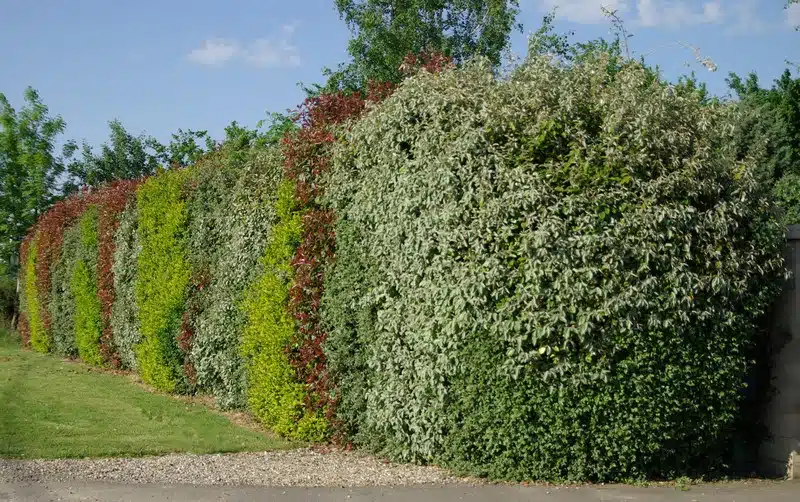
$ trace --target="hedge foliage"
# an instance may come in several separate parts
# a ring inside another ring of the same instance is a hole
[[[77,258],[71,271],[69,287],[75,302],[74,325],[74,337],[80,358],[86,362],[98,366],[102,364],[103,360],[100,349],[101,325],[101,309],[97,291],[98,210],[96,205],[90,205],[77,222],[79,241]]]
[[[326,359],[323,346],[327,338],[322,322],[320,306],[324,290],[325,274],[335,254],[334,212],[319,205],[324,194],[333,148],[339,131],[361,114],[367,105],[377,103],[391,93],[393,86],[389,84],[372,84],[365,96],[361,93],[324,95],[308,97],[296,112],[296,120],[300,129],[285,136],[282,143],[284,158],[284,176],[295,184],[294,196],[302,213],[303,224],[300,239],[291,261],[294,276],[289,289],[288,308],[298,327],[290,344],[289,359],[295,370],[297,380],[307,385],[307,392],[303,402],[308,415],[324,415],[329,422],[335,417],[336,396],[330,392]]]
[[[783,279],[783,227],[753,165],[735,145],[743,123],[734,106],[706,99],[691,84],[668,85],[648,67],[587,48],[586,53],[565,62],[535,54],[514,72],[501,78],[480,60],[455,69],[445,57],[408,58],[406,67],[417,74],[398,86],[374,85],[365,93],[311,96],[296,112],[296,129],[284,122],[266,137],[231,125],[228,141],[190,166],[161,171],[147,179],[119,181],[69,196],[41,216],[20,247],[20,329],[23,340],[39,351],[79,357],[92,364],[131,369],[160,391],[213,394],[220,408],[248,408],[258,420],[289,439],[351,441],[397,460],[439,463],[467,473],[505,479],[618,480],[693,475],[720,467],[742,415],[739,408],[752,353],[760,353],[759,320]],[[799,199],[789,183],[774,190],[785,200]]]
[[[246,372],[240,349],[246,315],[241,306],[246,289],[258,276],[258,262],[275,221],[275,202],[276,188],[281,176],[281,159],[277,149],[239,148],[235,145],[227,145],[201,161],[192,172],[193,189],[188,203],[189,221],[187,240],[190,260],[195,280],[190,301],[191,359],[198,386],[211,391],[221,408],[238,408],[246,406]]]
[[[248,401],[250,409],[259,420],[277,433],[290,438],[318,441],[324,437],[327,431],[327,422],[317,413],[310,412],[303,407],[307,388],[296,380],[294,368],[290,365],[286,350],[296,333],[296,326],[287,309],[289,288],[293,278],[291,259],[301,238],[302,223],[301,214],[293,197],[295,190],[294,182],[287,180],[279,186],[276,205],[277,223],[273,229],[271,238],[261,261],[262,275],[248,290],[243,306],[248,318],[243,335],[242,354],[247,362],[248,378]]]
[[[97,291],[101,307],[101,331],[100,350],[104,363],[114,368],[120,368],[122,364],[120,353],[114,339],[112,320],[116,293],[114,271],[114,257],[116,249],[115,237],[119,227],[122,213],[134,197],[140,180],[120,180],[108,184],[100,189],[100,194],[97,198],[98,212]]]
[[[191,271],[186,255],[186,233],[187,215],[185,197],[185,182],[188,170],[170,170],[150,178],[137,190],[138,236],[141,248],[137,258],[137,272],[135,286],[136,301],[140,326],[140,341],[135,348],[137,366],[143,381],[167,392],[179,391],[187,387],[182,368],[184,358],[177,343]]]
[[[52,279],[49,309],[51,319],[54,345],[53,352],[66,357],[74,357],[78,355],[78,349],[76,343],[76,326],[75,322],[76,302],[71,283],[74,270],[79,258],[79,252],[81,244],[80,226],[72,226],[64,232],[59,260],[54,264]]]
[[[136,198],[127,202],[126,206],[119,218],[119,225],[114,238],[114,249],[112,269],[114,290],[115,292],[112,307],[111,324],[114,344],[119,354],[121,367],[126,369],[137,370],[135,348],[140,340],[140,331],[139,310],[137,306],[135,288],[138,266],[138,260],[141,249],[139,240]]]
[[[775,293],[782,270],[783,229],[752,175],[754,165],[736,162],[729,144],[735,118],[724,105],[702,103],[697,93],[661,82],[654,73],[632,61],[617,69],[606,55],[598,54],[571,66],[534,56],[509,79],[499,81],[480,63],[438,75],[422,72],[358,122],[338,147],[328,201],[337,214],[337,260],[326,284],[323,312],[330,335],[325,348],[342,397],[338,414],[356,434],[355,440],[398,460],[439,462],[471,473],[506,479],[605,480],[679,475],[716,468],[734,423],[748,365],[745,352],[756,340],[756,323]]]
[[[36,351],[45,352],[50,349],[50,341],[46,333],[42,313],[42,306],[39,297],[36,270],[39,246],[38,235],[34,234],[30,242],[26,253],[20,253],[25,257],[23,270],[24,294],[22,302],[25,306],[25,326],[22,330],[24,340]]]

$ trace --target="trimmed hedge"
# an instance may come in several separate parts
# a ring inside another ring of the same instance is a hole
[[[136,300],[139,316],[141,338],[135,349],[137,366],[143,381],[166,392],[181,391],[189,387],[182,372],[183,356],[177,344],[191,271],[186,255],[185,237],[187,220],[185,193],[186,170],[170,170],[150,178],[141,185],[137,192],[138,236],[141,248],[137,258],[137,271],[135,287]]]
[[[116,293],[114,270],[114,257],[116,249],[115,237],[119,227],[122,213],[134,197],[141,180],[121,180],[112,182],[100,189],[100,194],[97,198],[98,210],[97,292],[101,307],[101,329],[100,350],[104,363],[114,368],[120,368],[122,364],[122,359],[114,339],[112,320]]]
[[[589,51],[569,64],[534,56],[509,77],[500,79],[479,61],[454,70],[445,58],[408,59],[419,74],[398,86],[375,86],[363,94],[312,97],[297,110],[295,130],[284,126],[281,150],[233,125],[228,142],[190,167],[161,171],[146,180],[117,182],[68,197],[43,214],[21,245],[20,333],[37,350],[79,356],[89,363],[132,369],[160,391],[212,393],[221,409],[248,406],[255,417],[281,435],[302,440],[354,442],[397,460],[439,463],[467,473],[504,479],[621,480],[703,474],[719,468],[742,415],[738,409],[746,376],[759,343],[757,323],[783,277],[783,228],[753,175],[754,165],[735,161],[733,107],[705,100],[689,85],[669,86],[640,64]]]
[[[60,355],[71,358],[78,356],[78,349],[76,343],[76,325],[75,321],[76,309],[76,302],[71,282],[75,267],[79,259],[79,252],[81,245],[80,226],[74,225],[64,232],[59,260],[54,264],[49,307],[51,319],[53,336],[53,351]]]
[[[349,122],[356,120],[368,104],[374,104],[385,98],[394,89],[391,84],[377,85],[373,84],[365,95],[361,93],[322,95],[307,98],[297,111],[296,120],[300,129],[283,137],[284,175],[295,184],[294,196],[302,213],[303,224],[300,239],[292,258],[293,280],[289,288],[288,309],[298,326],[290,345],[289,360],[295,370],[297,380],[307,384],[307,392],[303,401],[307,414],[315,415],[323,414],[329,422],[335,417],[336,400],[329,387],[326,357],[322,348],[328,336],[322,324],[320,307],[324,289],[325,273],[335,256],[336,239],[334,228],[335,214],[329,209],[320,206],[320,201],[325,192],[333,147],[340,130]]]
[[[220,408],[240,408],[247,404],[246,394],[247,382],[245,367],[240,350],[246,316],[241,306],[245,290],[258,276],[258,262],[275,222],[275,201],[276,189],[281,176],[281,159],[277,149],[241,148],[235,145],[226,145],[200,162],[193,170],[192,178],[194,185],[189,202],[188,250],[195,280],[189,304],[191,335],[190,357],[199,387],[212,391]]]
[[[315,441],[322,440],[327,432],[327,424],[323,417],[303,409],[303,404],[306,394],[306,386],[296,381],[295,372],[284,351],[295,336],[296,326],[287,309],[289,286],[292,282],[293,272],[290,261],[300,239],[302,226],[301,214],[293,197],[295,189],[294,183],[286,179],[279,187],[276,208],[278,222],[273,229],[269,244],[262,258],[263,275],[249,289],[244,304],[247,320],[243,335],[242,354],[247,362],[248,378],[248,401],[250,409],[259,420],[277,433],[290,438]]]
[[[33,349],[40,352],[47,352],[50,347],[50,340],[46,333],[42,315],[42,307],[39,297],[36,272],[39,244],[38,235],[34,234],[27,249],[23,266],[24,276],[24,296],[22,302],[25,306],[25,329],[23,329],[23,340],[27,340]]]
[[[114,238],[114,249],[112,270],[115,295],[112,307],[111,324],[114,344],[119,354],[121,367],[126,369],[137,370],[135,348],[140,340],[140,332],[139,311],[136,301],[136,287],[138,263],[138,258],[141,251],[141,246],[139,239],[136,199],[132,198],[120,215],[118,228]]]
[[[69,288],[75,300],[74,329],[75,342],[81,359],[90,364],[98,366],[102,364],[103,360],[100,349],[101,325],[101,311],[97,290],[98,210],[96,205],[90,205],[78,221],[77,226],[79,238],[79,246],[76,261],[71,271]]]
[[[338,148],[328,201],[337,214],[337,261],[327,281],[323,312],[330,334],[325,347],[341,398],[337,415],[356,432],[355,441],[398,460],[441,463],[469,473],[504,479],[609,480],[694,474],[717,468],[730,438],[749,364],[745,352],[757,339],[756,322],[776,293],[783,270],[783,229],[752,175],[753,165],[736,162],[730,145],[734,119],[725,106],[702,103],[697,94],[660,82],[652,72],[632,61],[611,73],[608,55],[598,54],[570,67],[544,58],[532,58],[508,80],[498,82],[489,69],[476,64],[437,76],[422,72],[358,122]]]

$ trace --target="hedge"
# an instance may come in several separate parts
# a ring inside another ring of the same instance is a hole
[[[277,149],[239,148],[235,145],[227,145],[200,162],[193,171],[194,188],[189,201],[188,249],[197,287],[192,289],[193,301],[191,359],[199,386],[210,391],[221,408],[240,408],[246,405],[247,376],[240,349],[246,316],[241,306],[246,288],[255,281],[258,274],[258,261],[265,247],[275,221],[275,202],[276,188],[281,176],[281,159]]]
[[[185,195],[186,170],[170,170],[150,178],[141,185],[137,192],[138,236],[141,248],[137,258],[137,272],[135,286],[136,304],[138,309],[141,339],[135,348],[137,366],[143,381],[167,392],[180,391],[188,386],[182,371],[184,357],[179,348],[177,342],[191,270],[187,260],[185,238],[187,218]]]
[[[163,391],[212,394],[220,408],[248,408],[257,419],[281,435],[299,440],[351,442],[400,461],[431,462],[490,478],[605,481],[692,475],[721,468],[735,429],[741,422],[741,392],[760,343],[758,322],[783,279],[783,228],[766,193],[754,179],[752,161],[737,162],[733,138],[740,123],[734,107],[704,100],[690,85],[670,86],[641,64],[590,52],[570,64],[533,55],[511,75],[500,77],[478,60],[456,70],[441,56],[408,61],[419,73],[396,87],[376,85],[363,94],[315,96],[304,102],[295,116],[298,129],[284,128],[281,148],[232,127],[230,140],[189,167],[161,170],[148,179],[116,182],[67,197],[41,216],[20,247],[20,332],[34,350],[80,357],[88,363],[137,371],[143,381]],[[783,198],[795,197],[787,185]]]
[[[140,340],[140,331],[139,310],[137,306],[135,289],[139,255],[141,251],[141,246],[139,241],[136,199],[127,201],[126,207],[120,215],[118,228],[114,237],[114,249],[112,269],[114,290],[114,298],[112,306],[111,322],[113,342],[119,354],[121,367],[125,369],[137,370],[135,348]]]
[[[782,273],[783,228],[752,174],[754,165],[736,162],[729,144],[736,121],[726,106],[702,103],[697,93],[664,83],[639,63],[627,62],[613,74],[608,55],[597,54],[574,66],[535,56],[504,81],[479,64],[437,75],[425,73],[407,82],[359,121],[338,145],[327,201],[337,215],[337,261],[326,282],[322,311],[329,335],[325,348],[340,400],[338,416],[348,424],[355,441],[397,460],[441,463],[468,473],[506,479],[611,480],[691,474],[717,469],[729,442],[749,364],[745,352],[757,339],[757,321],[776,293]]]
[[[303,405],[307,388],[296,380],[294,368],[290,364],[285,350],[295,336],[296,330],[295,324],[287,309],[289,287],[293,278],[293,271],[290,260],[301,237],[302,219],[293,196],[295,191],[294,183],[286,179],[279,187],[276,206],[277,222],[261,262],[263,274],[248,290],[243,306],[248,318],[243,335],[242,354],[247,362],[248,378],[248,398],[249,408],[258,419],[277,433],[290,438],[317,441],[323,439],[327,431],[327,422],[318,414],[304,409]]]
[[[74,270],[78,260],[81,237],[79,226],[74,225],[64,232],[59,259],[54,265],[52,279],[49,309],[51,318],[53,337],[53,352],[66,357],[75,357],[79,354],[76,342],[76,326],[75,322],[76,308],[76,301],[71,283]]]
[[[100,350],[104,363],[114,368],[120,368],[123,363],[117,346],[114,339],[112,320],[116,293],[114,270],[114,260],[116,249],[115,237],[119,228],[123,212],[134,197],[141,180],[119,180],[108,184],[100,189],[100,194],[97,198],[98,210],[97,290],[97,294],[101,307],[101,329]]]
[[[302,214],[302,228],[299,241],[291,261],[293,280],[289,287],[288,310],[296,321],[297,329],[289,345],[289,360],[295,371],[297,380],[307,385],[307,391],[303,401],[306,415],[324,415],[329,422],[335,416],[336,400],[329,388],[326,358],[322,348],[328,336],[322,324],[320,306],[324,289],[325,273],[335,254],[334,212],[319,205],[324,194],[333,147],[340,132],[348,123],[356,120],[368,104],[378,103],[392,92],[393,86],[389,84],[372,84],[365,96],[361,93],[321,95],[307,98],[296,112],[296,120],[300,129],[283,137],[284,176],[294,183],[294,197]]]
[[[42,307],[39,297],[39,292],[37,282],[36,268],[39,246],[38,235],[34,234],[25,253],[20,253],[24,257],[23,268],[24,295],[20,302],[25,306],[24,312],[25,318],[22,337],[35,351],[46,352],[50,347],[50,341],[46,334],[42,314]]]
[[[87,363],[99,366],[104,362],[100,350],[101,324],[101,307],[97,292],[98,209],[96,205],[90,205],[78,221],[77,226],[79,241],[77,260],[72,267],[69,288],[75,301],[74,328],[74,336],[80,358]]]

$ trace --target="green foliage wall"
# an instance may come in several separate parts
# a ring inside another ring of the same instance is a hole
[[[49,306],[52,321],[53,341],[53,352],[68,357],[74,357],[78,355],[78,349],[76,345],[76,326],[75,321],[76,303],[71,282],[74,270],[79,258],[79,252],[81,244],[81,234],[79,225],[75,225],[65,230],[61,247],[60,257],[54,266],[51,276],[52,285]]]
[[[100,303],[97,293],[98,225],[98,210],[96,205],[90,205],[78,221],[77,226],[79,238],[79,249],[77,255],[77,259],[71,272],[70,283],[70,289],[75,301],[74,334],[79,356],[87,363],[98,366],[103,363],[100,348],[101,325],[100,310]]]
[[[138,237],[141,247],[137,260],[135,290],[141,333],[141,338],[135,349],[137,366],[143,381],[161,390],[170,392],[179,391],[186,387],[182,370],[183,357],[176,341],[179,333],[191,271],[186,255],[185,237],[187,218],[185,191],[186,170],[170,170],[148,179],[137,191]]]
[[[497,81],[489,68],[476,64],[438,76],[425,73],[408,81],[352,128],[337,152],[328,201],[338,216],[336,264],[326,283],[323,312],[330,335],[325,348],[341,399],[338,416],[357,432],[353,439],[395,459],[437,462],[471,473],[506,479],[613,480],[707,472],[717,467],[728,444],[748,366],[745,350],[757,340],[756,322],[778,290],[782,273],[783,228],[752,174],[753,164],[738,163],[730,146],[734,119],[725,106],[702,103],[698,94],[669,87],[636,62],[610,72],[608,56],[596,54],[571,67],[534,56],[507,81]]]
[[[196,185],[189,202],[188,250],[194,276],[201,288],[193,287],[191,302],[195,313],[190,320],[192,329],[191,358],[199,386],[212,392],[221,408],[245,407],[246,403],[246,374],[240,348],[245,319],[241,304],[245,290],[259,274],[258,262],[275,222],[275,196],[282,166],[278,149],[249,148],[227,145],[195,166],[192,177]]]
[[[259,420],[279,434],[293,438],[308,440],[321,440],[326,431],[326,422],[322,417],[304,410],[303,401],[306,395],[305,385],[297,382],[295,370],[290,364],[285,350],[295,335],[296,327],[294,320],[287,310],[288,294],[293,275],[293,269],[290,262],[301,237],[302,221],[294,197],[295,188],[293,182],[286,180],[280,184],[276,206],[278,220],[260,263],[261,275],[249,289],[243,306],[247,316],[241,351],[247,363],[248,379],[248,401],[250,409]]]
[[[42,317],[42,306],[39,299],[38,287],[36,281],[36,263],[38,252],[38,238],[34,237],[28,250],[24,266],[25,296],[28,338],[33,349],[39,352],[47,352],[50,348],[51,342],[46,332]]]
[[[131,200],[121,214],[118,228],[114,238],[115,249],[112,270],[115,294],[112,310],[112,327],[114,344],[119,352],[122,368],[137,370],[135,348],[140,340],[140,333],[139,312],[136,301],[136,291],[138,260],[141,249],[137,227],[137,219],[136,200]]]

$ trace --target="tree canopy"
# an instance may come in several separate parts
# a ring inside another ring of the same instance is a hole
[[[335,0],[340,17],[347,23],[352,35],[347,48],[352,60],[335,71],[327,70],[328,81],[322,90],[361,90],[371,80],[383,82],[398,82],[403,76],[400,66],[408,55],[424,52],[439,52],[451,57],[457,64],[475,55],[485,56],[496,65],[500,62],[503,51],[507,47],[512,30],[523,28],[515,20],[519,10],[519,0]]]
[[[26,231],[60,194],[58,185],[59,177],[64,171],[63,158],[56,154],[56,144],[60,135],[65,131],[66,123],[61,116],[52,116],[36,90],[28,86],[24,93],[24,106],[16,111],[6,96],[0,92],[0,259],[7,263],[16,255],[17,249]]]

